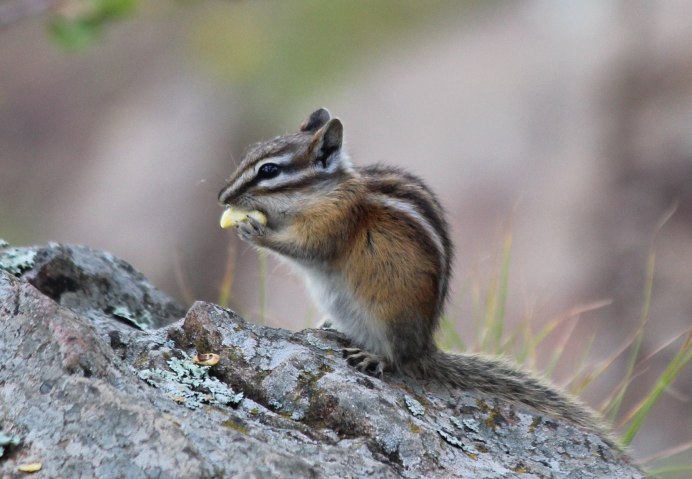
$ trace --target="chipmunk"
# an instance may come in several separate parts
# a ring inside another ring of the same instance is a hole
[[[386,371],[391,370],[465,389],[474,389],[510,401],[524,404],[544,413],[568,420],[597,433],[612,445],[606,430],[594,413],[575,400],[528,373],[513,368],[503,361],[475,355],[445,353],[438,348],[433,339],[447,297],[453,254],[448,225],[438,199],[422,180],[398,168],[383,166],[355,167],[343,147],[343,124],[323,108],[312,113],[296,133],[285,135],[250,147],[218,197],[221,204],[228,207],[221,220],[221,227],[235,226],[240,237],[254,246],[271,251],[294,264],[303,273],[314,300],[328,316],[334,328],[345,334],[355,347],[343,350],[348,363],[360,371],[380,376]]]

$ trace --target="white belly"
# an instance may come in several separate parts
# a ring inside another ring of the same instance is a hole
[[[343,333],[353,341],[354,345],[372,353],[378,354],[388,359],[392,359],[390,341],[383,326],[381,321],[371,315],[367,309],[357,302],[339,272],[332,272],[301,266],[300,270],[305,277],[307,287],[313,299],[317,305],[333,324],[335,328]]]

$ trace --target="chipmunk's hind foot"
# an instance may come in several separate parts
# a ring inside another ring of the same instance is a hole
[[[357,348],[346,348],[342,350],[343,356],[347,360],[348,364],[354,367],[361,372],[377,377],[381,379],[383,377],[384,371],[388,366],[385,360],[379,356],[362,350]]]

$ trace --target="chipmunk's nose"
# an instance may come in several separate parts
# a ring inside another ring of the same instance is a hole
[[[228,186],[225,186],[225,187],[221,189],[218,195],[218,200],[219,204],[223,205],[225,204],[228,197]]]

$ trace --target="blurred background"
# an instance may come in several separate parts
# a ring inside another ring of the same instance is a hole
[[[219,301],[230,290],[230,305],[249,319],[297,330],[320,320],[307,299],[301,281],[272,258],[265,260],[218,225],[217,194],[248,144],[294,130],[315,107],[325,106],[345,123],[347,146],[356,164],[383,162],[403,166],[427,180],[447,208],[457,252],[449,319],[462,339],[472,335],[484,286],[496,281],[504,240],[512,238],[506,318],[510,326],[530,317],[539,326],[583,307],[568,346],[588,351],[589,362],[607,359],[637,329],[645,300],[646,271],[654,235],[656,268],[650,314],[641,354],[651,354],[692,324],[692,2],[683,0],[488,1],[198,1],[153,0],[141,3],[131,18],[108,25],[92,45],[77,50],[48,34],[49,13],[0,22],[0,237],[16,245],[67,242],[108,250],[132,263],[161,288],[187,305],[194,300]],[[661,398],[632,446],[639,459],[690,442],[692,375],[687,370]],[[678,346],[657,353],[633,384],[622,408],[628,411],[646,394]],[[582,394],[596,408],[623,378],[627,358],[621,358]],[[554,378],[566,382],[576,363],[562,360]],[[675,204],[678,208],[661,229],[658,225]],[[74,2],[54,2],[64,14]],[[547,353],[564,344],[546,340]]]

